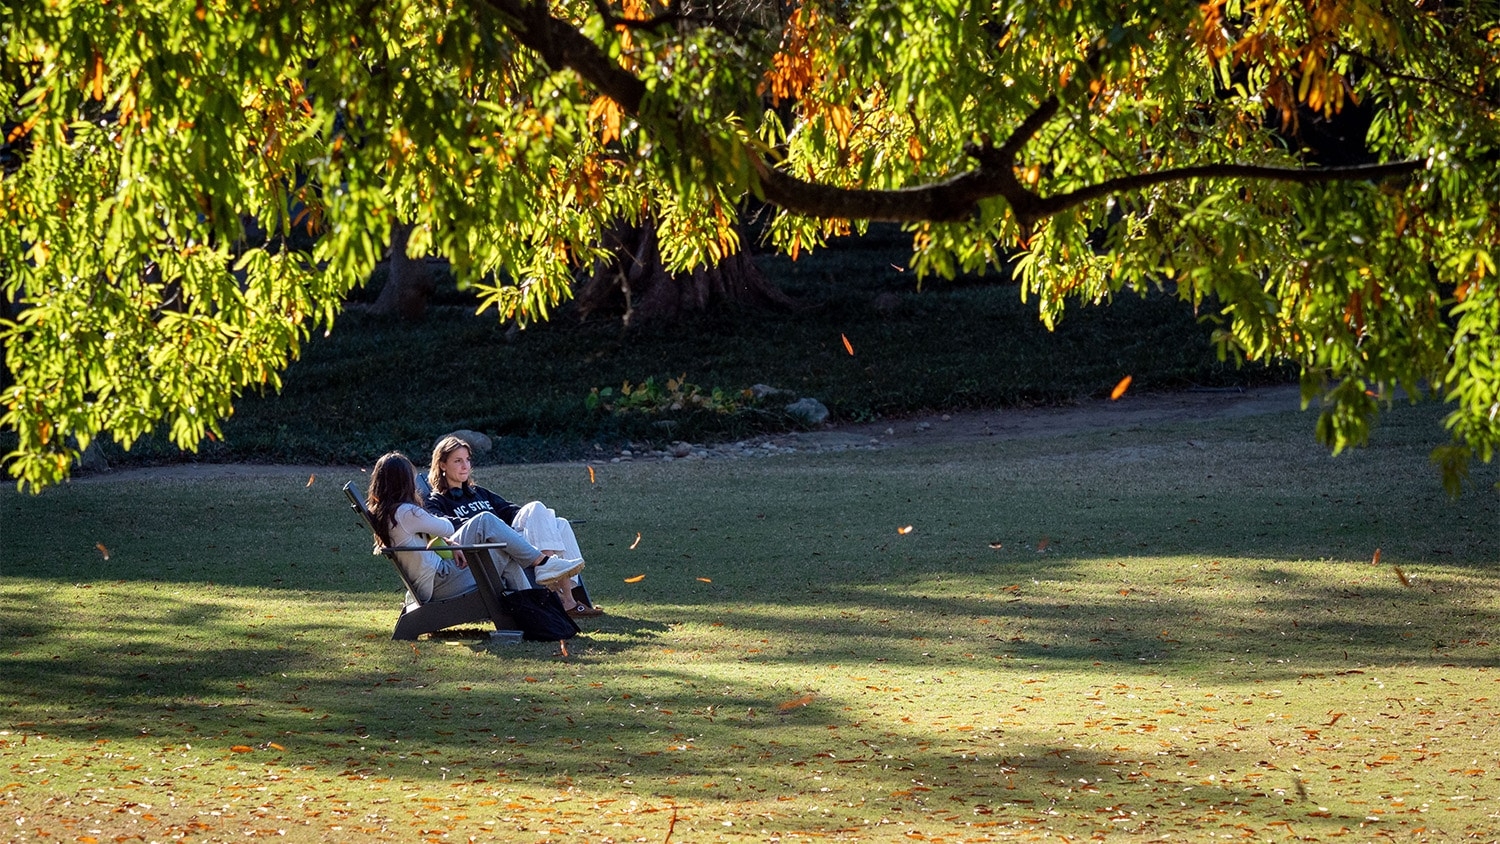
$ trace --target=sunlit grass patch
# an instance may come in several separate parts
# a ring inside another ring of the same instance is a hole
[[[610,612],[569,644],[500,645],[464,634],[391,642],[400,588],[336,491],[359,470],[241,476],[82,481],[32,498],[4,492],[0,580],[0,812],[14,840],[223,840],[261,835],[293,840],[735,840],[972,841],[1107,838],[1492,839],[1500,828],[1500,642],[1496,499],[1482,487],[1456,503],[1442,497],[1420,441],[1389,435],[1372,449],[1332,461],[1283,418],[1279,424],[1189,425],[953,450],[938,448],[711,463],[598,464],[593,482],[580,465],[492,468],[489,481],[517,498],[536,493],[581,519],[591,591]]]

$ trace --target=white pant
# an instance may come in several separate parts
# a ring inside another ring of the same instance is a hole
[[[547,553],[569,559],[584,559],[571,524],[565,519],[557,516],[556,511],[537,501],[532,501],[522,507],[512,521],[512,527],[525,538],[530,545]],[[565,607],[569,607],[574,603],[570,592],[577,581],[573,578],[568,578],[557,584],[557,591],[563,599]]]

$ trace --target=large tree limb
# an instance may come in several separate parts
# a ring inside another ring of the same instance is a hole
[[[1422,159],[1334,168],[1292,168],[1236,164],[1205,164],[1123,176],[1046,198],[1027,189],[1015,176],[1015,162],[1025,146],[1060,109],[1056,96],[1042,101],[999,147],[986,146],[969,149],[979,167],[934,183],[892,190],[845,188],[804,180],[776,167],[773,162],[753,151],[749,153],[763,199],[791,212],[815,217],[892,222],[957,222],[973,216],[982,200],[1001,198],[1009,204],[1024,230],[1055,214],[1104,197],[1166,183],[1196,179],[1246,179],[1310,184],[1340,181],[1378,180],[1417,172],[1427,165]],[[569,23],[552,16],[547,3],[534,0],[474,0],[498,14],[509,31],[521,44],[536,51],[547,65],[556,70],[570,69],[632,116],[640,117],[646,91],[645,82],[610,57],[607,52]]]

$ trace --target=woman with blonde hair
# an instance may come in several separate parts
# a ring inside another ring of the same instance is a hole
[[[503,566],[501,575],[511,589],[531,587],[524,569],[531,568],[538,583],[549,585],[579,572],[584,565],[580,559],[564,559],[544,554],[492,513],[480,513],[457,524],[424,508],[417,496],[414,465],[402,454],[393,451],[379,458],[372,471],[366,502],[378,540],[387,547],[425,546],[430,550],[441,541],[457,545],[504,543],[505,547],[499,550]],[[395,552],[420,602],[453,597],[472,591],[477,586],[473,575],[459,551],[449,560],[433,550]]]
[[[428,510],[455,519],[469,518],[482,513],[490,513],[522,535],[533,546],[556,558],[581,561],[583,556],[570,523],[540,501],[517,505],[473,482],[472,447],[460,437],[449,435],[439,440],[433,450],[427,479],[432,490],[425,503]],[[559,595],[566,610],[575,617],[592,617],[604,614],[598,607],[578,602],[574,596],[575,581],[571,577],[545,584]]]

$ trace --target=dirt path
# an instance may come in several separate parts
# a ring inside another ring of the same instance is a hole
[[[979,442],[995,438],[1018,439],[1063,435],[1183,421],[1223,419],[1300,409],[1300,389],[1295,385],[1246,389],[1204,390],[1126,396],[1117,401],[1103,399],[1081,403],[1073,407],[1004,409],[918,417],[842,426],[824,431],[792,435],[781,439],[813,445],[835,443],[877,443],[881,447],[898,447],[920,443],[946,442],[950,443]]]
[[[1241,390],[1207,390],[1126,396],[1118,401],[1100,400],[1063,408],[1019,408],[936,415],[833,426],[821,430],[753,438],[742,442],[686,448],[691,459],[734,459],[792,453],[898,448],[919,444],[972,443],[1063,435],[1183,421],[1221,419],[1296,410],[1301,406],[1297,386],[1279,386]],[[359,467],[252,464],[184,463],[150,467],[130,468],[75,476],[75,484],[116,480],[212,478],[218,480],[322,476],[339,477],[360,473]],[[683,452],[655,451],[609,456],[612,461],[680,459]]]

